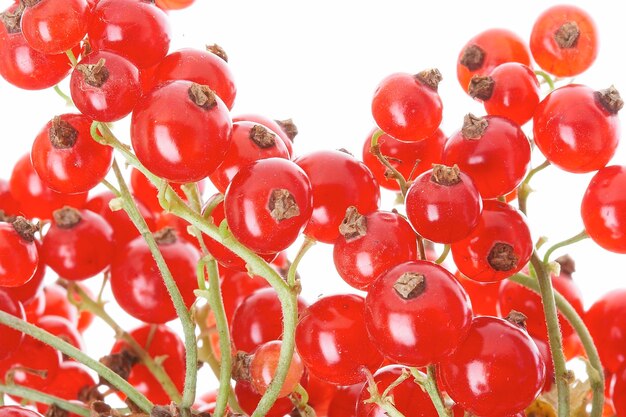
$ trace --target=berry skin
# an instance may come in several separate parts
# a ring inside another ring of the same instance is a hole
[[[360,214],[366,215],[378,209],[380,194],[380,189],[373,175],[366,166],[349,154],[339,151],[317,151],[298,158],[295,161],[306,173],[311,183],[313,195],[313,213],[309,222],[305,229],[304,234],[323,243],[334,243],[339,236],[339,226],[344,218],[347,208],[354,205]]]
[[[462,172],[470,176],[474,182],[483,199],[492,199],[512,192],[523,180],[530,164],[531,148],[528,140],[518,125],[505,118],[496,116],[477,117],[469,113],[464,119],[463,128],[448,139],[444,148],[443,159],[445,165],[452,166],[456,164]]]
[[[36,231],[36,227],[21,217],[10,223],[0,222],[0,287],[19,287],[25,284],[33,278],[36,272],[39,262],[39,252],[35,240],[34,235]]]
[[[10,296],[12,300],[21,302],[24,305],[31,303],[41,291],[46,273],[46,266],[41,256],[39,256],[39,261],[33,277],[26,283],[20,286],[14,287],[2,287],[1,290],[3,290]],[[35,240],[35,245],[36,243],[38,254],[41,250],[39,241]]]
[[[412,226],[420,236],[433,242],[444,243],[452,243],[466,237],[478,223],[482,207],[481,197],[474,183],[470,177],[459,170],[457,166],[449,167],[442,165],[434,165],[433,169],[425,172],[416,178],[408,190],[405,201],[407,216]]]
[[[370,339],[383,355],[397,363],[412,366],[424,366],[435,363],[452,354],[467,333],[472,319],[472,311],[468,296],[453,275],[440,266],[428,261],[411,261],[399,265],[381,274],[368,290],[366,299],[365,320]]]
[[[42,0],[37,2],[33,1],[26,2],[27,6],[22,15],[21,26],[22,32],[30,47],[44,54],[61,54],[77,45],[86,35],[88,19],[88,6],[85,0],[66,0],[62,2],[51,0]]]
[[[437,90],[438,84],[441,80],[441,75],[437,69],[423,71],[415,75],[404,73],[393,74],[384,79],[378,86],[372,100],[372,114],[379,128],[389,135],[398,140],[410,142],[421,141],[434,134],[441,122],[443,106]]]
[[[250,277],[247,272],[233,271],[226,268],[221,268],[220,271],[220,287],[222,294],[223,302],[227,320],[230,324],[236,310],[248,296],[252,295],[257,290],[270,287],[269,283],[261,277],[256,276]]]
[[[395,265],[411,260],[417,260],[417,249],[416,236],[408,222],[400,215],[396,213],[377,211],[363,216],[352,207],[347,210],[346,216],[340,227],[343,234],[337,239],[333,248],[333,260],[339,274],[348,284],[358,289],[365,290],[379,275]]]
[[[42,417],[42,415],[35,411],[25,408],[18,406],[0,406],[0,417]]]
[[[59,285],[54,284],[45,287],[43,291],[44,297],[44,305],[42,310],[32,318],[29,316],[27,321],[32,322],[38,321],[45,316],[56,316],[61,317],[69,321],[72,325],[76,325],[78,321],[78,315],[77,308],[69,302],[67,291]]]
[[[539,66],[548,72],[558,77],[570,77],[575,76],[583,72],[591,66],[595,60],[598,52],[598,38],[596,26],[592,19],[583,9],[570,5],[558,5],[545,10],[536,20],[532,29],[530,41],[530,47],[533,57]]]
[[[50,315],[44,315],[35,322],[36,326],[62,339],[70,344],[80,350],[84,350],[84,343],[75,323],[71,322],[66,318],[60,316]]]
[[[178,10],[183,9],[192,5],[195,0],[156,0],[155,4],[163,10]]]
[[[609,166],[598,171],[591,180],[583,197],[581,208],[581,216],[588,235],[599,245],[607,250],[618,253],[626,253],[626,166]]]
[[[118,250],[115,254],[111,265],[110,278],[113,294],[120,307],[132,316],[147,323],[161,324],[173,320],[176,316],[176,311],[154,260],[147,245],[141,236]],[[196,265],[200,258],[200,253],[193,245],[177,237],[174,231],[170,229],[165,229],[155,234],[155,239],[188,308],[196,300],[193,291],[197,288]]]
[[[43,240],[42,245],[42,255],[46,264],[63,278],[70,280],[83,280],[94,276],[101,272],[110,265],[114,251],[113,238],[113,229],[101,216],[88,210],[79,210],[66,207],[60,210],[55,211],[53,224]]]
[[[91,136],[90,131],[92,120],[80,114],[65,114],[55,117],[46,124],[34,141],[31,153],[32,164],[39,177],[50,188],[58,193],[73,194],[86,193],[102,181],[111,167],[113,155],[111,147],[99,144]]]
[[[626,362],[626,289],[617,289],[609,292],[596,301],[586,313],[584,317],[585,322],[590,332],[598,351],[605,370],[613,373],[617,372]]]
[[[261,395],[256,392],[251,383],[240,379],[235,385],[234,389],[236,398],[243,411],[248,415],[252,415],[261,399]],[[288,414],[293,410],[294,406],[289,398],[284,397],[278,399],[264,417],[283,417]]]
[[[508,204],[493,200],[484,201],[481,218],[478,224],[468,237],[452,244],[451,249],[454,261],[461,273],[473,280],[483,282],[493,282],[502,280],[520,271],[529,262],[533,248],[533,244],[528,225],[523,215]]]
[[[187,81],[175,81],[160,87],[141,99],[134,110],[131,122],[131,138],[133,147],[140,162],[154,174],[172,182],[186,183],[199,181],[212,173],[223,160],[230,144],[232,125],[228,110],[219,97],[207,87]]]
[[[4,215],[13,216],[17,216],[20,212],[19,203],[11,194],[8,182],[6,180],[0,179],[0,210],[4,212]]]
[[[468,295],[471,302],[472,309],[475,316],[498,316],[498,298],[501,282],[491,283],[484,283],[475,281],[468,278],[458,271],[454,275],[457,280],[463,287]]]
[[[6,359],[0,361],[0,375],[3,380],[8,371],[13,371],[14,383],[33,389],[40,390],[48,386],[55,378],[61,363],[61,353],[48,345],[29,336],[25,336],[18,350]],[[45,374],[37,372],[36,373],[24,371],[26,370],[45,371]]]
[[[294,139],[298,133],[297,127],[291,119],[283,120],[274,120],[262,115],[250,113],[245,114],[240,114],[234,117],[233,118],[233,122],[251,122],[262,125],[279,136],[285,145],[288,151],[290,160],[294,156],[293,145]]]
[[[542,100],[536,110],[533,121],[534,140],[538,148],[551,163],[568,172],[577,173],[591,172],[603,168],[614,155],[619,139],[619,120],[617,114],[624,104],[614,87],[600,91],[595,91],[584,85],[570,84],[555,90]],[[553,117],[556,113],[560,117]]]
[[[613,388],[613,394],[612,396],[615,409],[617,416],[621,416],[626,415],[626,366],[623,366],[621,370],[616,374],[615,381]]]
[[[149,67],[157,64],[165,57],[168,51],[170,42],[170,30],[167,15],[158,8],[149,2],[118,0],[99,0],[91,14],[91,18],[88,28],[88,35],[91,46],[96,52],[102,50],[115,53],[126,58],[140,69]]]
[[[23,333],[0,324],[0,339],[2,340],[2,344],[0,344],[0,360],[5,359],[17,351],[21,344],[24,337]],[[0,311],[10,314],[18,318],[23,320],[25,316],[24,310],[20,302],[13,300],[8,293],[5,292],[3,288],[0,288]],[[1,381],[4,376],[2,375],[0,378]]]
[[[251,358],[250,367],[250,375],[252,384],[257,393],[264,394],[275,375],[279,362],[280,349],[282,345],[282,341],[270,341],[258,347]],[[300,382],[304,371],[304,367],[298,353],[294,352],[285,381],[279,392],[278,397],[284,397],[292,393]]]
[[[517,34],[505,29],[489,29],[477,35],[473,38],[464,46],[459,55],[457,63],[457,77],[462,89],[467,92],[472,76],[477,75],[488,75],[493,69],[501,64],[508,62],[517,62],[530,67],[530,54],[528,48],[523,40]]]
[[[328,417],[356,417],[356,407],[360,394],[365,386],[364,382],[352,385],[338,388],[329,405],[328,412]]]
[[[483,416],[502,416],[514,414],[526,408],[537,396],[544,385],[545,367],[541,355],[533,341],[523,329],[505,320],[493,317],[476,317],[472,322],[468,335],[459,345],[455,353],[441,362],[439,366],[439,375],[444,389],[454,401],[462,405],[468,412]]]
[[[278,158],[270,158],[257,161],[241,169],[234,177],[224,196],[224,213],[230,229],[239,242],[255,252],[265,254],[276,253],[288,248],[297,238],[311,217],[312,209],[312,197],[311,184],[304,171],[296,164],[286,159]]]
[[[469,94],[474,98],[483,102],[486,112],[490,115],[506,117],[521,126],[531,119],[540,100],[540,85],[534,72],[528,66],[518,63],[503,63],[495,68],[488,76],[473,76],[469,86]]]
[[[27,154],[18,160],[13,169],[10,181],[10,189],[11,193],[20,203],[21,214],[28,218],[38,218],[42,220],[48,220],[52,219],[53,212],[65,206],[80,208],[84,205],[87,199],[87,193],[71,194],[64,194],[58,193],[48,187],[39,177],[32,164],[30,155]]]
[[[296,347],[308,371],[319,379],[338,385],[350,385],[365,381],[366,376],[361,369],[366,368],[371,371],[377,369],[383,361],[383,357],[369,340],[365,324],[365,301],[361,296],[344,294],[325,297],[312,304],[309,308],[301,317],[296,330]]]
[[[55,377],[45,389],[46,394],[67,400],[78,400],[85,390],[96,387],[96,383],[83,364],[71,361],[62,362]],[[49,410],[49,406],[38,402],[37,407],[38,411],[45,414]]]
[[[88,55],[81,60],[72,73],[70,81],[70,89],[72,100],[79,111],[86,116],[102,122],[111,122],[119,120],[129,114],[134,108],[141,94],[141,89],[138,70],[130,61],[116,54],[100,51]]]
[[[394,406],[399,412],[406,416],[417,417],[437,417],[438,414],[428,394],[417,384],[410,378],[390,390],[389,395],[393,396]],[[400,377],[405,368],[397,365],[389,365],[378,370],[374,375],[374,379],[378,390],[381,394],[395,381]],[[356,417],[386,417],[387,415],[382,408],[375,404],[366,402],[370,397],[368,387],[364,386],[356,403]]]

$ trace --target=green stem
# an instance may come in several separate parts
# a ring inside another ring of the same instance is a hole
[[[555,84],[551,76],[547,73],[543,71],[540,70],[536,70],[534,71],[536,75],[541,77],[548,85],[550,89],[552,92],[555,88]]]
[[[290,287],[293,288],[296,286],[296,274],[299,264],[309,249],[315,245],[316,241],[313,239],[306,237],[302,245],[292,263],[289,268],[287,276],[287,282]]]
[[[584,229],[583,231],[572,237],[557,243],[551,246],[546,252],[543,259],[543,264],[548,264],[550,260],[550,256],[551,256],[553,252],[563,247],[576,243],[590,237]]]
[[[169,376],[165,371],[161,365],[157,364],[144,348],[127,332],[117,324],[115,320],[107,313],[102,304],[98,303],[89,296],[84,290],[74,283],[69,283],[68,288],[68,299],[76,299],[71,296],[77,294],[79,301],[75,302],[79,309],[89,311],[102,320],[115,332],[116,338],[120,339],[127,343],[163,388],[171,400],[178,404],[182,401],[182,396]]]
[[[427,368],[427,375],[425,375],[416,368],[409,368],[416,382],[421,385],[423,389],[427,392],[437,412],[439,417],[450,417],[450,415],[444,404],[441,394],[436,382],[436,370],[435,365],[429,365]]]
[[[450,253],[451,246],[448,244],[446,244],[442,253],[439,257],[435,262],[437,264],[442,264]]]
[[[16,385],[0,385],[0,393],[16,396],[33,402],[56,406],[71,413],[85,417],[90,417],[90,410],[87,408],[72,402],[62,399],[58,397],[43,393],[39,391]]]
[[[67,107],[72,107],[74,104],[71,98],[71,97],[64,93],[58,85],[55,85],[53,89],[65,102]]]
[[[381,152],[378,143],[378,139],[385,133],[381,130],[378,130],[372,135],[370,149],[370,153],[376,156],[381,163],[390,171],[398,183],[400,189],[403,196],[406,196],[408,185],[406,180],[402,174],[395,168]]]
[[[76,57],[71,49],[69,49],[65,51],[65,52],[70,62],[72,67],[76,67],[76,66],[78,63]]]
[[[195,400],[197,376],[197,350],[195,328],[192,319],[174,279],[153,235],[136,205],[126,184],[117,162],[113,161],[113,169],[120,188],[120,197],[123,201],[124,209],[133,223],[144,239],[157,265],[181,323],[183,330],[186,355],[186,374],[182,401],[180,405],[183,410],[189,410]]]
[[[588,371],[593,394],[592,408],[590,417],[601,417],[604,405],[604,387],[605,383],[604,378],[603,369],[597,349],[589,332],[583,320],[573,306],[559,293],[555,292],[554,296],[556,305],[559,311],[567,320],[574,329],[579,337],[584,348],[590,365]],[[524,274],[518,273],[508,279],[541,294],[539,282]]]
[[[371,373],[367,372],[368,389],[370,396],[369,402],[374,403],[384,410],[385,414],[389,417],[405,417],[403,413],[396,409],[391,400],[390,397],[384,397],[380,394],[376,383]]]
[[[528,197],[532,190],[529,184],[531,180],[535,175],[549,166],[550,166],[550,162],[546,160],[538,166],[530,170],[526,177],[522,183],[518,188],[518,204],[519,210],[526,214],[527,212],[527,201]]]
[[[548,331],[549,344],[551,353],[553,359],[558,399],[558,413],[559,417],[569,417],[569,395],[568,372],[566,368],[566,361],[562,347],[562,337],[559,325],[554,293],[551,279],[545,265],[541,261],[536,252],[533,252],[531,259],[531,264],[536,272]]]
[[[93,359],[84,353],[68,343],[52,334],[12,315],[0,310],[0,323],[24,333],[56,349],[62,353],[83,364],[97,373],[112,385],[123,393],[140,408],[149,415],[154,405],[144,396],[125,380],[100,362]]]

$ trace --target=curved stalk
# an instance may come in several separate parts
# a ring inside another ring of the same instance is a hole
[[[370,149],[370,153],[376,156],[381,163],[387,168],[393,177],[397,181],[401,191],[403,197],[406,195],[408,188],[408,184],[406,180],[402,174],[396,169],[380,151],[380,148],[378,144],[378,139],[385,133],[381,130],[378,130],[372,135]]]
[[[451,249],[451,245],[450,244],[446,244],[444,247],[444,249],[440,256],[439,256],[435,262],[437,264],[441,264],[445,261],[449,254]]]
[[[576,243],[590,237],[584,229],[583,231],[574,236],[563,241],[557,243],[549,248],[546,252],[543,259],[544,264],[548,264],[548,263],[553,252],[563,247]]]
[[[290,266],[287,275],[287,283],[291,288],[295,288],[297,283],[296,280],[296,273],[300,262],[307,252],[312,247],[316,244],[316,240],[306,237],[293,262]]]
[[[17,385],[4,385],[0,384],[0,393],[3,393],[15,396],[34,402],[50,405],[54,405],[68,412],[76,414],[83,417],[90,417],[90,410],[87,408],[78,404],[35,390]]]
[[[424,390],[428,393],[434,406],[437,411],[439,417],[449,417],[450,415],[446,408],[440,392],[436,382],[436,372],[435,365],[429,365],[427,368],[427,375],[425,375],[416,368],[409,368],[412,375],[417,383],[421,385]]]

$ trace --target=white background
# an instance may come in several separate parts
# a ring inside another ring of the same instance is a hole
[[[429,67],[438,67],[445,77],[439,88],[444,104],[443,130],[449,135],[459,128],[465,113],[484,113],[481,105],[472,101],[461,89],[456,79],[455,69],[457,56],[464,43],[480,31],[494,27],[510,28],[527,41],[536,16],[554,2],[528,1],[524,2],[492,1],[471,2],[329,1],[304,2],[290,1],[216,1],[198,0],[192,8],[170,14],[174,34],[172,50],[184,47],[203,48],[205,44],[218,43],[227,50],[239,90],[233,114],[248,112],[262,113],[274,118],[293,118],[300,131],[295,143],[295,153],[301,154],[318,149],[344,147],[359,156],[365,136],[373,126],[370,110],[371,95],[378,82],[392,72],[416,72]],[[29,149],[37,132],[54,115],[69,111],[53,91],[28,92],[19,90],[0,79],[0,178],[8,179],[14,162]],[[580,201],[591,175],[566,174],[550,167],[537,176],[533,184],[537,192],[531,196],[529,204],[530,222],[534,237],[547,236],[552,244],[577,233],[583,229],[579,214]],[[575,80],[599,90],[613,84],[626,95],[626,72],[624,68],[624,21],[618,4],[598,1],[574,1],[593,16],[598,26],[601,45],[596,64]],[[567,250],[576,258],[578,272],[574,275],[583,292],[587,306],[610,288],[625,287],[624,256],[605,252],[589,240]],[[317,244],[301,263],[304,293],[311,300],[318,296],[347,289],[334,270],[331,245]],[[89,351],[96,355],[107,352],[109,345],[98,341],[102,328],[96,327],[87,336]],[[625,146],[620,146],[612,164],[626,164]],[[121,121],[115,130],[119,137],[128,139],[127,124]],[[381,208],[391,209],[393,197],[385,193]],[[544,161],[540,155],[535,155],[535,164]],[[0,0],[0,5],[7,6],[8,0]]]

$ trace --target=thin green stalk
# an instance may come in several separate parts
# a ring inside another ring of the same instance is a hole
[[[563,247],[576,243],[590,237],[584,229],[583,231],[572,237],[557,243],[551,246],[546,252],[543,259],[543,264],[548,264],[551,256],[553,252]]]
[[[585,350],[589,362],[588,373],[593,392],[592,409],[589,417],[601,417],[604,405],[604,393],[605,385],[603,369],[597,349],[589,332],[583,320],[571,304],[559,293],[555,291],[555,302],[559,311],[568,321],[578,335]],[[538,281],[524,274],[518,273],[508,279],[538,293],[542,292]]]
[[[544,71],[538,70],[534,71],[536,75],[541,77],[548,85],[550,89],[551,92],[555,89],[555,85],[554,81],[549,74]]]
[[[408,183],[404,177],[388,160],[381,152],[378,144],[378,140],[384,133],[382,130],[378,130],[372,135],[370,149],[370,153],[376,156],[381,163],[390,171],[393,177],[397,181],[401,191],[402,195],[405,196],[408,190]]]
[[[76,303],[79,308],[83,310],[89,311],[102,320],[115,332],[116,338],[121,339],[129,345],[133,351],[161,385],[172,401],[178,404],[182,401],[182,396],[169,376],[161,365],[157,364],[154,360],[148,353],[131,335],[118,325],[116,321],[107,313],[102,304],[98,303],[89,296],[84,290],[74,283],[70,283],[68,287],[68,298],[73,299],[72,295],[77,295],[79,300]]]
[[[288,271],[287,278],[287,282],[290,287],[293,288],[296,286],[296,273],[300,262],[310,248],[316,244],[316,240],[306,237],[293,262],[290,266]]]
[[[416,368],[409,368],[416,382],[421,385],[424,390],[429,396],[437,412],[439,417],[451,417],[444,403],[439,389],[436,382],[436,370],[435,365],[429,365],[427,368],[427,375],[425,375]]]
[[[445,261],[449,254],[451,249],[451,246],[448,244],[446,244],[442,253],[439,257],[435,262],[437,264],[441,264]]]
[[[72,100],[68,95],[64,93],[58,85],[55,85],[53,89],[65,102],[67,107],[72,107],[74,104]]]
[[[532,178],[538,173],[550,166],[550,162],[546,160],[538,166],[530,170],[526,177],[522,183],[518,188],[518,204],[519,210],[526,214],[527,214],[527,201],[528,197],[532,190],[529,184]]]
[[[179,406],[184,410],[189,410],[195,400],[197,377],[197,350],[195,328],[189,312],[174,279],[153,235],[136,205],[126,184],[117,162],[113,161],[113,169],[120,188],[120,197],[123,202],[123,207],[137,229],[143,237],[157,265],[181,323],[183,330],[186,355],[186,375],[182,401]]]
[[[85,417],[90,417],[90,410],[87,408],[72,402],[35,390],[17,385],[0,385],[0,393],[16,396],[33,402],[56,406],[71,413]]]
[[[93,359],[65,341],[53,335],[48,332],[33,325],[12,315],[0,310],[0,323],[24,333],[56,349],[62,353],[92,369],[113,386],[123,393],[140,408],[149,415],[154,405],[144,396],[125,380],[110,369],[98,361]]]
[[[559,325],[554,293],[551,280],[545,266],[540,259],[536,252],[533,252],[531,259],[531,264],[536,272],[547,326],[550,350],[553,358],[558,400],[558,417],[570,417],[569,410],[570,406],[569,397],[568,371],[566,367],[566,361],[562,347],[562,337]]]
[[[384,410],[385,414],[389,417],[405,417],[403,413],[396,409],[390,397],[384,397],[380,394],[376,383],[371,373],[367,372],[367,378],[368,384],[367,388],[371,397],[367,402],[374,403]]]
[[[70,62],[72,67],[75,67],[78,63],[77,59],[75,55],[71,49],[69,49],[65,51],[65,52]]]

